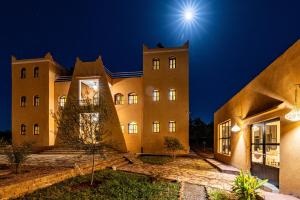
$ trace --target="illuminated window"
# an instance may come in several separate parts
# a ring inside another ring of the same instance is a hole
[[[159,70],[160,66],[160,60],[158,58],[154,58],[152,61],[153,70]]]
[[[23,135],[27,134],[26,133],[26,125],[25,124],[21,124],[20,134]]]
[[[124,104],[124,95],[119,93],[117,94],[115,94],[115,105],[120,105]]]
[[[34,105],[35,107],[39,106],[40,102],[40,98],[37,94],[35,97],[34,95]]]
[[[66,102],[66,96],[62,96],[60,97],[59,98],[59,105],[60,107],[64,107]]]
[[[26,105],[26,96],[22,96],[20,102],[21,107],[25,107]]]
[[[130,93],[128,96],[128,104],[137,104],[137,100],[138,102],[137,97],[136,93]]]
[[[160,123],[158,121],[154,121],[152,125],[152,129],[154,133],[159,133],[160,131]]]
[[[169,132],[176,132],[176,122],[174,121],[169,121]]]
[[[219,153],[227,155],[230,155],[231,153],[231,121],[229,120],[227,121],[222,123],[218,125],[219,137],[219,150],[218,148]]]
[[[169,89],[169,100],[171,101],[175,101],[176,99],[176,90],[174,89]]]
[[[132,122],[128,124],[128,133],[130,134],[137,133],[138,132],[137,127],[137,123],[136,122]]]
[[[39,135],[39,125],[38,124],[34,124],[33,130],[34,134],[35,135]]]
[[[21,70],[21,74],[20,75],[21,79],[25,79],[26,77],[26,68],[22,68]]]
[[[176,67],[176,58],[174,57],[170,57],[169,60],[169,68],[171,69],[175,69]]]
[[[35,67],[34,70],[34,78],[38,78],[39,76],[39,67]]]
[[[123,133],[125,133],[125,129],[124,125],[121,125],[122,134]]]
[[[159,90],[153,90],[152,97],[153,101],[159,101],[160,99],[160,97]]]

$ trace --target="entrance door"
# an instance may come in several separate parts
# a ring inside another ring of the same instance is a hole
[[[265,122],[251,125],[251,173],[256,176],[263,179],[268,179],[270,183],[275,184],[273,185],[279,186],[279,179],[280,157],[280,120],[273,120]]]

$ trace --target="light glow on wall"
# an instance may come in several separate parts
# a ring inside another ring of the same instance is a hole
[[[232,127],[231,131],[234,132],[238,132],[242,129],[236,124]]]

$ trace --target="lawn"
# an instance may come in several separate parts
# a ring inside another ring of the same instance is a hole
[[[178,199],[179,191],[180,187],[179,183],[162,180],[154,180],[153,178],[143,175],[119,171],[107,170],[103,170],[95,173],[95,181],[93,186],[90,186],[90,175],[83,176],[79,176],[34,192],[18,199],[70,199],[74,200],[88,199],[111,200],[109,199],[125,200],[145,199],[154,200],[158,199],[165,200],[172,200]]]
[[[170,162],[174,160],[169,156],[154,156],[142,155],[144,156],[139,156],[139,159],[145,163],[158,165],[162,165]]]

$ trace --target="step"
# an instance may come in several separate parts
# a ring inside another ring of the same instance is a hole
[[[212,165],[220,171],[224,173],[226,173],[230,174],[237,175],[239,174],[240,170],[230,165],[228,165],[219,161],[215,160],[216,159],[211,159],[208,158],[204,160],[206,161]]]

